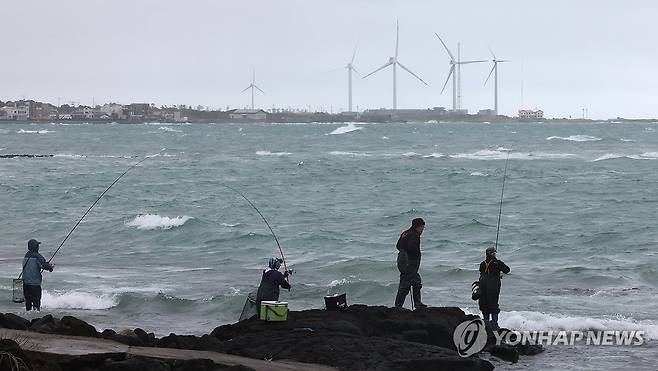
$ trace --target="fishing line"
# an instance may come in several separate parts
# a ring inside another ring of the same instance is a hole
[[[257,212],[269,229],[273,237],[280,252],[282,259],[285,271],[288,271],[286,260],[278,239],[272,228],[265,217],[261,212],[243,193],[236,189],[232,187],[222,183],[219,184],[233,191],[239,195],[248,202],[251,207]]]
[[[503,199],[505,184],[506,174],[509,157],[509,152],[508,150],[505,164],[503,180],[502,184],[501,195],[499,211],[497,227],[496,239],[495,244],[495,249],[498,250],[497,244],[498,244],[500,225],[501,218],[502,212]]]
[[[77,222],[74,226],[66,236],[52,255],[48,261],[49,264],[55,256],[59,251],[67,240],[72,234],[86,216],[101,199],[119,180],[131,170],[148,159],[156,156],[154,155],[147,155],[145,158],[136,163],[131,166],[115,179],[100,195],[87,210]],[[23,272],[21,272],[18,278],[19,280],[21,277]]]

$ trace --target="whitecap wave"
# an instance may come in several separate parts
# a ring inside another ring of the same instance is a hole
[[[470,176],[476,176],[485,177],[489,175],[487,174],[485,174],[481,172],[475,171],[470,173]]]
[[[620,141],[625,142],[633,142],[635,141],[631,139],[621,138],[620,137]]]
[[[83,158],[87,157],[85,155],[73,154],[55,154],[54,157],[65,158]]]
[[[97,310],[110,309],[118,304],[118,298],[116,295],[106,294],[97,295],[84,292],[68,292],[60,294],[58,293],[50,293],[44,289],[42,296],[42,309],[74,309]]]
[[[602,140],[601,138],[593,136],[585,135],[573,135],[568,137],[554,136],[547,137],[546,140],[555,140],[555,139],[567,141],[583,142],[592,141],[598,141]]]
[[[221,225],[227,227],[231,228],[236,227],[240,225],[240,223],[233,223],[235,224],[227,223],[221,223]]]
[[[494,150],[481,150],[471,153],[460,153],[448,156],[457,159],[484,160],[505,160],[509,154],[509,159],[524,160],[537,160],[575,158],[575,154],[563,153],[526,152],[513,152]]]
[[[135,217],[133,220],[126,223],[127,226],[135,227],[140,230],[169,229],[182,226],[193,217],[185,216],[179,216],[171,218],[166,216],[162,216],[155,214],[143,214]]]
[[[658,152],[645,152],[641,154],[628,154],[608,153],[601,156],[591,161],[595,162],[608,160],[619,159],[623,158],[635,160],[653,160],[658,159]]]
[[[430,153],[432,154],[422,156],[425,158],[446,158],[447,156],[441,153]]]
[[[158,128],[160,129],[159,130],[167,132],[183,133],[183,131],[182,130],[174,129],[166,126],[162,126]]]
[[[401,155],[404,157],[415,157],[422,156],[422,155],[416,152],[410,151],[412,152],[406,152]]]
[[[620,316],[613,318],[595,318],[580,316],[573,316],[525,311],[513,311],[504,313],[500,320],[501,326],[516,330],[525,331],[558,330],[570,331],[597,330],[643,330],[650,339],[658,339],[658,324],[650,320],[639,321]]]
[[[257,150],[256,155],[263,156],[285,156],[292,155],[292,153],[288,152],[280,152],[262,151],[258,151]]]
[[[371,156],[370,154],[363,152],[359,152],[341,151],[333,151],[329,152],[330,155],[339,156],[343,156],[362,157],[366,157]]]
[[[16,133],[23,134],[42,134],[53,133],[56,131],[44,130],[29,130],[21,129]]]
[[[331,135],[336,135],[343,134],[363,129],[361,127],[357,127],[354,123],[350,123],[345,126],[337,128],[328,134]]]

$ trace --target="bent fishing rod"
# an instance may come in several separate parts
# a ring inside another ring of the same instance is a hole
[[[272,228],[265,217],[261,212],[243,193],[236,189],[223,183],[219,184],[231,190],[239,195],[248,202],[251,207],[257,212],[269,229],[273,237],[280,252],[282,259],[285,271],[288,271],[286,260],[278,239]]]
[[[127,169],[112,182],[100,195],[91,205],[87,210],[81,217],[74,226],[69,232],[52,255],[48,261],[49,264],[67,240],[72,234],[86,216],[101,199],[119,180],[131,170],[139,165],[148,159],[156,156],[154,155],[148,155],[138,162],[134,164]],[[18,278],[19,280],[21,277],[23,272],[21,272]]]
[[[499,210],[498,220],[497,225],[497,229],[495,245],[495,249],[498,250],[497,244],[498,244],[500,226],[502,211],[503,200],[505,184],[506,174],[509,157],[509,152],[508,150],[507,154],[504,170],[503,182],[502,183],[501,196]]]

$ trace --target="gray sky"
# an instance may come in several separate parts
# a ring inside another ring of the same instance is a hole
[[[256,68],[257,83],[267,94],[257,94],[256,103],[262,107],[308,107],[338,110],[347,108],[347,71],[335,69],[347,64],[358,40],[359,46],[354,65],[364,75],[384,64],[394,52],[396,18],[400,21],[400,61],[430,84],[426,87],[402,70],[398,70],[398,108],[451,107],[451,89],[439,94],[449,69],[449,59],[433,32],[439,33],[453,50],[461,40],[462,59],[490,59],[489,46],[499,58],[513,61],[499,65],[500,113],[512,115],[521,107],[543,109],[548,117],[580,116],[582,107],[587,107],[591,118],[638,117],[658,117],[658,81],[655,19],[658,15],[657,1],[561,0],[464,0],[456,2],[424,1],[356,0],[313,1],[309,0],[202,0],[180,1],[158,0],[20,0],[3,4],[0,99],[18,99],[24,96],[54,103],[72,101],[88,104],[108,101],[200,105],[215,107],[244,107],[250,103],[249,93],[239,93],[250,84],[252,67]],[[389,68],[366,79],[354,78],[354,105],[363,108],[392,107],[392,73]],[[491,67],[491,63],[463,67],[463,106],[471,111],[493,107],[493,84],[482,85]]]

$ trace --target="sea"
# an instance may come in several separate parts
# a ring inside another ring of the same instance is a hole
[[[157,335],[210,333],[215,326],[237,322],[248,294],[256,288],[269,257],[281,255],[276,242],[256,210],[232,188],[245,195],[260,210],[278,238],[288,267],[294,270],[291,291],[280,294],[293,310],[323,308],[325,294],[347,293],[348,304],[393,305],[398,282],[395,242],[414,217],[423,217],[427,224],[422,240],[423,301],[432,306],[457,306],[469,313],[479,313],[470,291],[486,248],[495,243],[504,174],[505,184],[498,240],[498,258],[511,267],[511,273],[502,280],[500,325],[517,330],[644,330],[647,340],[640,346],[554,345],[538,356],[524,356],[515,366],[492,358],[497,369],[588,370],[657,369],[658,358],[658,122],[478,123],[344,123],[272,124],[256,123],[178,124],[54,123],[0,123],[0,154],[54,155],[50,157],[0,158],[0,310],[28,317],[74,315],[101,329],[142,328]],[[55,271],[44,273],[42,312],[34,315],[12,301],[12,278],[17,278],[29,238],[41,240],[41,252],[48,260],[86,210],[119,175],[147,156],[151,156],[122,177],[92,209],[54,257]]]

